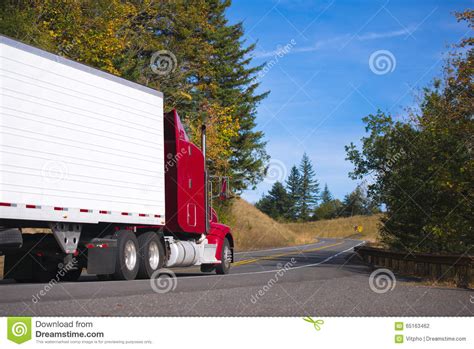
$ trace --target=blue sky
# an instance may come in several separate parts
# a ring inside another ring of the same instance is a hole
[[[244,192],[243,197],[254,203],[271,187],[274,180],[285,178],[292,165],[298,163],[305,151],[311,159],[322,187],[326,182],[334,196],[341,198],[358,184],[349,179],[347,174],[353,167],[345,159],[344,146],[352,141],[358,144],[365,131],[361,118],[379,108],[397,117],[403,117],[405,108],[415,106],[418,92],[440,74],[445,56],[451,44],[457,43],[462,36],[470,34],[466,26],[456,22],[453,13],[473,6],[473,1],[442,1],[438,0],[402,1],[294,0],[234,0],[227,14],[231,22],[244,21],[247,43],[258,42],[253,64],[268,63],[267,69],[259,77],[262,91],[271,90],[270,96],[258,107],[257,128],[264,131],[268,152],[271,157],[269,177],[254,190]]]

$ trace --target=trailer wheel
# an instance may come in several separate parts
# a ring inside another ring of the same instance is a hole
[[[114,234],[116,240],[117,238],[117,253],[115,273],[113,275],[114,279],[119,280],[132,280],[136,278],[138,271],[139,267],[138,242],[136,236],[132,232],[125,230],[121,230]]]
[[[216,265],[216,274],[228,274],[229,271],[231,266],[232,256],[232,252],[230,247],[230,243],[226,237],[222,245],[221,256],[221,263]]]
[[[60,280],[64,282],[72,282],[76,281],[80,278],[82,271],[82,267],[78,267],[77,269],[68,270],[61,278],[60,276]]]
[[[138,278],[147,279],[151,278],[154,272],[162,267],[164,263],[165,259],[165,252],[164,247],[158,235],[155,232],[151,231],[138,236],[139,256],[139,265]]]
[[[48,283],[53,280],[58,281],[58,267],[56,262],[49,260],[44,261],[39,261],[33,265],[33,276],[32,281],[38,283]]]

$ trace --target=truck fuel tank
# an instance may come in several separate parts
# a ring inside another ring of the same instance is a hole
[[[186,267],[195,265],[220,263],[220,261],[215,258],[217,245],[208,243],[207,239],[205,239],[199,244],[194,241],[185,240],[187,241],[176,240],[172,237],[165,237],[165,239],[169,249],[169,258],[166,267]]]

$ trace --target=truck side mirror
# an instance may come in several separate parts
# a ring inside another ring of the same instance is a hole
[[[224,200],[228,199],[229,195],[228,196],[227,185],[227,178],[225,177],[224,176],[221,180],[220,190],[219,197],[220,200]]]

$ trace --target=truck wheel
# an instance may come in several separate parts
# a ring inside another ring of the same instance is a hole
[[[98,274],[97,277],[99,281],[108,281],[112,280],[112,276],[114,275],[106,274]]]
[[[162,267],[164,263],[165,255],[164,247],[158,235],[155,232],[151,231],[138,236],[139,256],[139,265],[138,278],[147,279],[151,278],[154,272]]]
[[[119,280],[132,280],[136,278],[138,272],[139,266],[138,243],[136,236],[130,231],[123,230],[118,232],[114,235],[117,240],[117,253],[115,273],[113,275],[114,279]]]
[[[209,273],[215,271],[216,268],[214,264],[201,264],[200,268],[201,272],[205,273]]]
[[[57,282],[58,281],[58,268],[57,264],[53,261],[40,261],[41,265],[37,264],[33,265],[33,282],[40,283],[48,283],[53,280]]]
[[[221,262],[220,264],[216,264],[216,274],[227,274],[229,271],[231,266],[232,256],[232,252],[230,247],[230,243],[226,237],[222,245],[221,256]]]
[[[64,275],[60,277],[60,280],[64,282],[72,282],[77,281],[80,277],[82,272],[82,268],[78,267],[77,268],[77,269],[68,270]]]

